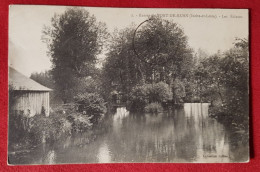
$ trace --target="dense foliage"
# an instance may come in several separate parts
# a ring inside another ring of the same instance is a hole
[[[246,39],[238,39],[235,44],[234,48],[222,54],[216,54],[201,61],[194,73],[194,77],[196,79],[193,85],[198,85],[198,90],[199,94],[196,95],[204,102],[207,101],[211,102],[213,106],[210,110],[211,110],[211,115],[225,122],[228,126],[232,126],[238,130],[247,131],[248,127],[249,97],[248,99],[249,81],[249,65],[248,42]],[[197,93],[195,91],[194,95]]]
[[[52,70],[40,73],[34,73],[29,77],[42,85],[54,89],[51,93],[51,112],[49,117],[46,117],[44,113],[31,117],[26,116],[23,112],[15,112],[10,110],[10,129],[12,143],[37,142],[54,141],[63,136],[67,136],[74,132],[87,132],[103,118],[106,108],[103,98],[99,95],[101,83],[100,76],[100,70],[96,68],[97,58],[103,47],[107,33],[105,25],[96,21],[95,17],[85,10],[81,8],[68,8],[63,14],[54,16],[51,21],[51,26],[45,27],[43,31],[43,40],[48,46],[52,64]],[[10,109],[15,102],[16,98],[13,90],[10,88]],[[62,100],[60,107],[56,100]],[[53,97],[56,101],[52,101]]]
[[[145,106],[149,103],[161,103],[166,102],[172,100],[172,93],[171,89],[168,84],[161,82],[154,84],[147,84],[139,85],[133,88],[130,94],[129,99],[131,103],[130,108],[134,111],[143,111]]]
[[[173,83],[177,94],[177,90],[181,89],[182,85],[176,86],[179,82],[174,82],[177,77],[181,80],[188,76],[190,72],[189,71],[192,65],[192,52],[187,43],[187,38],[181,28],[174,22],[155,17],[152,17],[139,27],[133,26],[114,32],[110,40],[110,44],[103,70],[103,88],[105,91],[108,98],[112,90],[122,91],[129,99],[129,94],[135,86],[145,84],[153,84],[161,82],[164,82],[173,87]],[[178,95],[180,100],[183,95]]]
[[[101,51],[105,36],[106,36],[106,28],[104,24],[96,21],[95,17],[85,10],[80,8],[68,8],[63,14],[59,15],[55,15],[52,19],[51,26],[45,28],[43,32],[43,40],[47,43],[49,50],[49,54],[51,58],[52,64],[52,69],[51,71],[53,79],[55,82],[55,87],[58,93],[60,98],[66,103],[70,102],[78,91],[82,91],[76,88],[81,83],[81,80],[88,76],[91,76],[95,70],[95,65],[97,60],[97,56]]]
[[[12,143],[12,147],[17,143],[22,144],[18,146],[24,146],[32,144],[36,144],[46,142],[52,142],[57,140],[65,136],[67,136],[75,132],[86,132],[93,127],[89,117],[76,112],[67,114],[58,113],[56,112],[47,117],[43,114],[39,114],[32,117],[29,117],[23,114],[23,112],[19,112],[17,113],[10,113],[9,118],[10,122],[9,129],[9,143]]]
[[[32,140],[35,142],[39,143],[49,141],[53,141],[59,139],[62,135],[66,134],[70,134],[72,129],[72,124],[68,121],[64,115],[56,114],[52,114],[48,117],[45,116],[41,114],[39,114],[29,119],[31,122],[31,126],[28,127],[30,133],[33,134],[34,138]]]
[[[77,132],[85,132],[89,130],[93,126],[93,122],[92,124],[90,117],[86,115],[84,115],[81,113],[77,113],[73,112],[75,113],[70,113],[67,117],[67,118],[70,122],[72,127],[72,131]]]
[[[78,94],[78,95],[74,97],[75,102],[79,105],[79,112],[83,112],[87,115],[91,116],[91,121],[95,123],[99,122],[98,121],[106,111],[106,107],[103,98],[101,98],[99,94],[95,93],[84,93],[82,94]]]

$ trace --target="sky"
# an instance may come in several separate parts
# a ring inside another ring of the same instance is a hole
[[[201,49],[205,51],[209,54],[213,54],[220,50],[222,52],[232,48],[235,38],[248,38],[248,10],[244,9],[194,9],[146,8],[116,8],[86,7],[84,8],[96,17],[98,21],[105,22],[109,32],[113,32],[115,28],[122,29],[133,23],[137,25],[146,20],[148,15],[161,15],[164,19],[171,20],[179,24],[183,29],[188,38],[188,45],[195,50]],[[41,41],[43,26],[50,26],[52,17],[56,14],[61,14],[68,8],[64,6],[18,5],[11,5],[9,12],[9,65],[29,77],[32,72],[40,72],[51,69],[50,57],[47,56],[47,45]]]

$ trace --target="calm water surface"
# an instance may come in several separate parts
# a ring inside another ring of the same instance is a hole
[[[106,121],[108,125],[104,132],[97,134],[93,142],[89,140],[87,134],[74,135],[50,145],[45,144],[40,145],[29,151],[13,156],[12,160],[22,164],[41,164],[70,163],[98,163],[121,162],[229,162],[240,161],[237,157],[241,158],[245,151],[239,150],[248,150],[246,146],[238,148],[234,148],[231,143],[229,133],[224,126],[208,116],[209,103],[185,103],[182,109],[168,111],[158,114],[131,114],[124,108],[118,108],[115,114],[111,114]]]

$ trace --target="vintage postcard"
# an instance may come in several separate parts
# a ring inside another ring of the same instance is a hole
[[[9,9],[9,102],[8,161],[9,165],[100,163],[130,163],[145,162],[184,163],[228,163],[249,161],[249,48],[248,9],[224,9],[112,8],[24,5],[11,5]]]

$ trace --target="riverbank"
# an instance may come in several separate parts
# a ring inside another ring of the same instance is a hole
[[[114,113],[108,113],[98,127],[93,127],[90,132],[76,133],[51,143],[46,143],[42,144],[22,153],[16,154],[10,154],[10,157],[13,162],[20,162],[24,164],[37,164],[41,163],[46,164],[56,163],[60,164],[65,163],[89,163],[128,162],[244,162],[247,156],[246,152],[247,146],[242,144],[235,146],[234,141],[240,142],[232,135],[230,130],[215,119],[210,117],[208,113],[210,108],[205,104],[193,103],[195,104],[184,104],[183,108],[168,110],[158,113],[132,113],[128,111],[123,107],[117,108]]]

